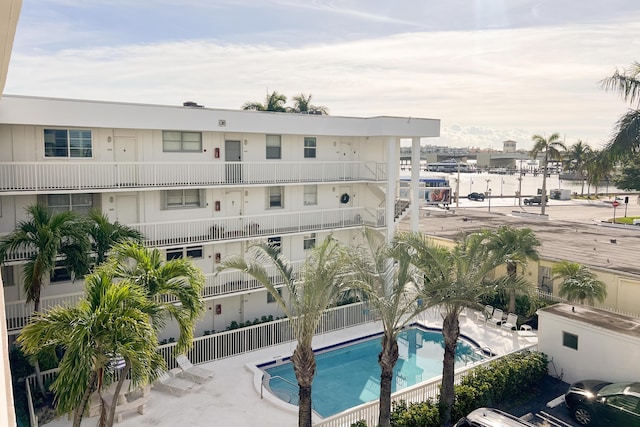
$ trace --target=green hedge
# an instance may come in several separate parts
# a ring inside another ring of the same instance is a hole
[[[493,406],[501,402],[513,399],[515,395],[523,397],[522,390],[533,390],[547,375],[548,358],[545,354],[525,351],[503,357],[487,365],[479,367],[463,378],[460,385],[455,385],[455,397],[451,419],[455,421],[477,408],[485,406]],[[394,403],[391,418],[391,426],[396,427],[437,427],[441,425],[438,403],[430,400],[422,403],[408,404],[403,401]],[[363,420],[353,424],[352,427],[367,427]]]

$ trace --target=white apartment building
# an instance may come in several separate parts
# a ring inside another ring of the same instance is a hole
[[[98,206],[110,218],[142,231],[146,245],[163,250],[168,258],[190,257],[206,274],[206,312],[196,329],[196,336],[224,330],[233,322],[243,322],[281,313],[264,288],[235,271],[213,275],[218,263],[227,256],[244,253],[249,243],[258,240],[279,244],[286,257],[299,266],[310,248],[331,233],[346,244],[356,240],[364,224],[390,236],[395,229],[400,139],[411,138],[415,153],[420,153],[420,138],[439,136],[439,120],[401,117],[360,118],[214,109],[192,106],[164,106],[3,95],[0,101],[0,236],[13,231],[26,216],[25,207],[37,203],[45,204],[53,211],[72,209],[81,213]],[[2,268],[8,332],[15,335],[25,323],[33,304],[25,304],[22,283],[22,266],[27,254],[14,252]],[[41,301],[43,309],[61,303],[74,303],[82,294],[82,283],[72,282],[63,267],[58,268],[43,291]],[[177,329],[170,326],[163,337],[177,336]],[[417,167],[414,186],[417,194]]]

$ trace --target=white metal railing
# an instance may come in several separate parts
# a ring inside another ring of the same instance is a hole
[[[224,271],[217,274],[205,274],[205,283],[202,294],[203,299],[209,299],[220,296],[262,288],[262,285],[246,273],[238,271]],[[24,300],[6,302],[5,309],[5,314],[8,332],[20,331],[27,323],[34,310],[33,303],[28,303]],[[58,306],[68,307],[74,305],[84,296],[84,292],[67,294],[41,298],[41,311],[47,311],[53,307]],[[280,285],[284,283],[283,279],[272,265],[265,267],[273,285]],[[291,262],[294,274],[298,274],[304,261]],[[163,298],[163,302],[177,302],[177,298]]]
[[[304,232],[313,232],[355,227],[365,225],[376,228],[384,227],[386,223],[385,208],[370,209],[357,207],[328,210],[305,211],[286,213],[274,213],[255,215],[205,219],[129,224],[145,236],[144,244],[151,247],[162,247],[189,244],[199,244],[215,241],[246,240],[269,235],[283,235]],[[5,256],[5,262],[24,261],[34,254],[28,250],[10,251]]]
[[[82,190],[197,186],[263,184],[307,182],[364,181],[386,181],[386,163],[353,161],[313,162],[289,162],[285,161],[263,162],[225,162],[221,161],[203,162],[108,162],[76,161],[70,162],[49,161],[45,162],[0,162],[0,192],[11,191]]]
[[[281,319],[275,321],[200,337],[194,339],[194,344],[188,356],[194,364],[205,363],[289,342],[295,339],[288,319]],[[325,312],[315,332],[316,335],[343,329],[373,321],[376,317],[376,312],[372,310],[364,303],[357,303],[329,309]],[[170,370],[176,366],[174,350],[176,343],[171,343],[160,346],[158,350],[162,354]]]
[[[365,421],[367,425],[377,425],[379,414],[379,400],[375,400],[344,411],[338,414],[326,418],[315,424],[316,427],[347,427],[361,420]],[[430,399],[436,400],[440,392],[441,382],[441,378],[436,378],[430,381],[423,382],[391,394],[392,402],[404,401],[408,403],[417,403],[424,402]],[[494,357],[455,370],[454,383],[459,384],[464,377],[476,368],[493,362],[497,359]],[[525,348],[519,349],[509,354],[525,351],[535,351],[537,348],[537,344],[533,344]]]
[[[197,220],[169,221],[165,222],[130,224],[145,236],[145,244],[149,246],[166,246],[228,240],[251,239],[264,236],[337,229],[365,225],[373,227],[385,227],[385,220],[384,209],[346,208],[341,209],[277,213],[219,218],[212,218]]]

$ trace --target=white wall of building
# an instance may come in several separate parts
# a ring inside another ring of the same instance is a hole
[[[585,319],[589,316],[602,316],[604,312],[585,306],[574,306],[567,304],[558,304],[556,308],[564,311],[562,316],[547,309],[539,310],[538,350],[548,355],[552,363],[549,367],[550,375],[563,374],[562,380],[569,383],[584,379],[600,379],[613,382],[640,381],[640,369],[638,363],[640,359],[640,337],[603,328]],[[578,350],[563,345],[563,333],[568,333],[578,337]],[[614,315],[612,322],[629,322],[629,327],[640,328],[640,321],[632,318],[620,319],[624,316]],[[573,306],[578,312],[575,316],[570,315]]]

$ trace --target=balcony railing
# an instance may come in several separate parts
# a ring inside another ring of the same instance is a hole
[[[177,163],[161,162],[105,162],[80,161],[76,162],[0,162],[0,192],[7,192],[79,190],[164,188],[173,187],[266,184],[309,182],[377,181],[386,181],[386,164],[374,162],[288,162],[284,161],[262,162],[181,162]]]
[[[202,297],[207,299],[264,288],[261,284],[247,274],[239,271],[224,271],[217,274],[206,274]],[[33,312],[33,303],[27,303],[23,300],[6,303],[5,307],[7,330],[11,332],[21,330],[27,323]],[[41,311],[47,311],[56,306],[70,307],[74,305],[84,296],[83,292],[41,298]],[[285,282],[274,267],[268,266],[266,270],[273,284],[277,286]],[[304,261],[291,262],[294,275],[298,274]],[[177,302],[176,298],[165,298],[163,302]]]
[[[355,227],[365,225],[377,228],[385,226],[384,208],[371,209],[359,208],[343,208],[341,209],[297,212],[289,213],[273,213],[257,215],[197,220],[136,224],[130,225],[141,232],[146,238],[145,244],[152,246],[166,246],[203,243],[210,241],[243,240],[258,238],[258,237],[327,230]]]
[[[283,235],[304,232],[313,232],[346,228],[351,228],[365,225],[375,228],[385,227],[386,221],[384,208],[367,209],[363,208],[341,208],[341,209],[268,214],[196,220],[131,224],[130,226],[140,231],[145,237],[145,245],[152,247],[162,247],[213,242],[248,240],[264,236]],[[19,251],[8,252],[5,256],[5,262],[14,262],[26,260],[34,252],[24,249]]]

